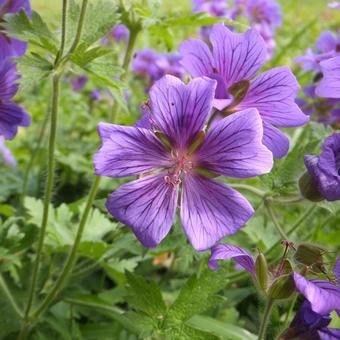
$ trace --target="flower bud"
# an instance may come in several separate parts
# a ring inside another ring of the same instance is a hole
[[[318,189],[317,185],[315,181],[310,175],[307,171],[300,177],[299,182],[299,188],[302,196],[307,199],[313,202],[318,202],[323,200],[324,199]]]
[[[255,267],[256,275],[258,282],[261,288],[262,288],[265,292],[268,287],[268,282],[269,278],[268,271],[268,267],[267,262],[265,256],[261,253],[260,252],[256,259],[255,263]]]
[[[317,264],[322,265],[323,263],[323,259],[324,249],[320,248],[320,247],[308,244],[302,244],[298,245],[297,249],[294,254],[294,260],[298,263],[308,266],[311,266]]]
[[[279,277],[273,282],[268,291],[268,297],[272,299],[284,299],[288,298],[293,294],[295,290],[295,286],[293,278],[291,274],[286,274]]]
[[[293,268],[291,263],[290,260],[286,259],[284,259],[282,266],[282,274],[291,274],[289,273],[293,272]]]

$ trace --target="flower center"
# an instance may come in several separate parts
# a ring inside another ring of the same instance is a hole
[[[164,177],[165,182],[173,186],[174,188],[181,183],[181,179],[183,175],[189,172],[193,169],[194,165],[193,164],[192,156],[190,155],[186,152],[172,151],[171,154],[173,162],[173,166],[168,170],[168,175]]]

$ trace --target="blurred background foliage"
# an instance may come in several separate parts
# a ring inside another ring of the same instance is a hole
[[[104,207],[106,196],[125,181],[104,178],[80,246],[78,261],[66,287],[32,333],[32,339],[179,339],[224,339],[243,340],[256,338],[262,302],[258,296],[249,276],[227,262],[215,273],[206,268],[209,252],[197,253],[188,245],[177,221],[171,233],[156,249],[146,250],[138,243],[130,230],[110,217]],[[117,93],[111,95],[98,75],[107,72],[112,79],[117,79],[121,71],[119,66],[125,47],[124,42],[115,45],[105,64],[113,67],[97,66],[94,77],[87,73],[90,78],[82,92],[73,91],[69,80],[86,72],[79,67],[72,67],[66,75],[62,88],[57,139],[57,174],[39,284],[39,298],[45,295],[53,283],[72,243],[89,187],[94,178],[92,157],[99,144],[96,128],[98,121],[109,121],[114,100],[120,99],[120,108],[116,120],[119,124],[133,124],[140,116],[139,104],[147,99],[144,79],[129,72],[126,84],[117,83]],[[7,144],[16,157],[18,164],[15,170],[1,164],[0,169],[0,272],[18,302],[20,308],[24,306],[42,211],[42,194],[46,175],[47,145],[46,114],[50,104],[51,86],[42,73],[34,74],[34,65],[26,65],[22,88],[17,98],[32,116],[32,125],[27,129],[21,129],[18,137]],[[297,180],[304,170],[303,154],[318,151],[321,141],[331,133],[331,129],[315,122],[306,127],[287,130],[291,138],[291,150],[288,156],[277,162],[272,173],[264,177],[241,182],[266,192],[281,226],[287,233],[296,227],[289,236],[293,242],[312,242],[324,247],[331,268],[339,248],[340,209],[337,203],[321,203],[310,213],[313,204],[305,201],[288,204],[283,199],[297,195]],[[321,31],[339,29],[340,11],[328,9],[326,0],[280,0],[284,23],[276,32],[277,49],[273,58],[265,67],[290,64],[301,84],[307,84],[311,78],[292,61],[295,56],[303,55],[306,49],[313,46]],[[187,0],[125,1],[133,5],[148,27],[138,35],[136,49],[151,47],[160,52],[175,51],[182,40],[196,35],[201,23],[191,19],[191,2]],[[257,209],[257,213],[239,233],[228,238],[228,242],[239,245],[254,253],[259,249],[267,254],[273,265],[284,249],[278,244],[280,237],[267,215],[263,199],[250,191],[239,188]],[[13,339],[21,324],[2,292],[0,296],[0,339]],[[52,31],[59,31],[61,1],[32,0],[32,8],[40,14]],[[268,339],[285,327],[292,317],[291,302],[276,306]],[[105,96],[98,102],[91,101],[90,94],[95,87],[101,89]],[[129,100],[126,104],[122,93],[128,92]],[[24,186],[28,196],[21,197]],[[340,326],[340,321],[334,320],[334,326]],[[163,25],[166,19],[174,19]],[[228,179],[229,183],[240,184]]]

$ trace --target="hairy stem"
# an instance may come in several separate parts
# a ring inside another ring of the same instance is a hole
[[[269,215],[273,222],[273,223],[275,226],[280,235],[281,235],[282,239],[287,240],[288,240],[288,235],[285,233],[277,219],[275,213],[273,209],[269,203],[268,203],[265,205]]]
[[[233,188],[238,189],[243,189],[248,191],[260,197],[265,197],[266,193],[263,191],[254,187],[244,184],[233,183],[229,183],[227,184]]]
[[[58,104],[59,100],[60,80],[60,75],[56,73],[53,77],[52,98],[50,122],[50,131],[48,151],[48,164],[47,179],[45,189],[44,201],[43,206],[43,214],[41,223],[38,243],[36,256],[34,265],[31,286],[29,292],[27,306],[25,312],[25,318],[27,318],[31,309],[36,288],[37,281],[40,265],[44,240],[46,232],[49,213],[49,208],[53,190],[55,166],[55,159],[54,155],[55,151],[55,146],[57,122]]]
[[[270,319],[272,309],[274,302],[272,299],[268,299],[265,309],[259,332],[258,336],[258,340],[263,340],[265,339],[265,335],[268,323]]]
[[[17,304],[6,283],[4,279],[0,273],[0,287],[5,296],[15,312],[21,319],[23,316],[23,314]]]
[[[82,214],[74,243],[64,265],[60,274],[51,290],[44,299],[40,305],[32,315],[33,320],[37,320],[45,311],[57,296],[65,283],[74,266],[77,257],[77,253],[81,240],[88,218],[90,212],[98,190],[100,182],[100,177],[96,177],[96,178],[92,185],[86,204],[85,208]],[[122,76],[122,79],[126,73],[131,60],[133,49],[136,39],[139,30],[133,31],[132,29],[129,42],[124,59],[123,63],[123,67],[125,72]],[[118,103],[116,101],[114,105],[118,107]]]

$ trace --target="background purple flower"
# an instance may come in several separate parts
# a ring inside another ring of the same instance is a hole
[[[4,138],[1,136],[0,137],[0,152],[2,155],[3,160],[4,162],[12,167],[16,167],[17,162],[14,156],[10,150],[10,149],[7,148]]]
[[[340,56],[333,58],[324,61],[320,63],[322,75],[324,76],[316,89],[316,94],[322,97],[333,98],[340,98]]]
[[[17,57],[22,56],[25,52],[27,47],[27,43],[8,36],[5,31],[1,30],[0,33],[0,60],[10,57]],[[6,14],[15,13],[19,12],[22,8],[30,17],[31,13],[31,9],[29,0],[2,0],[0,3],[0,27],[2,26],[1,23],[5,20],[4,17]]]
[[[179,186],[181,186],[180,213],[183,227],[190,242],[196,250],[204,250],[214,245],[217,241],[241,228],[252,215],[254,211],[248,201],[236,191],[225,185],[202,175],[200,169],[204,169],[214,173],[237,178],[247,178],[269,172],[273,162],[271,154],[262,144],[262,121],[254,108],[224,118],[211,127],[199,145],[194,149],[190,148],[202,132],[210,115],[216,85],[216,81],[208,78],[197,78],[186,85],[177,78],[170,76],[165,76],[150,89],[150,103],[149,120],[153,129],[137,127],[127,127],[101,123],[98,128],[103,143],[94,158],[96,174],[113,177],[123,177],[133,175],[143,175],[140,179],[123,185],[110,196],[107,202],[107,208],[114,217],[130,226],[142,244],[147,247],[155,247],[168,233],[174,221],[178,198]],[[166,138],[171,149],[165,146],[157,136],[155,129]],[[156,170],[156,174],[149,173]]]
[[[184,74],[184,70],[180,62],[181,57],[177,54],[171,53],[166,54],[164,53],[161,54],[152,49],[144,49],[144,50],[136,52],[132,64],[132,69],[135,74],[142,76],[146,76],[149,80],[150,86],[156,81],[162,77],[167,74],[173,75],[179,78],[182,78]]]
[[[266,51],[263,40],[256,30],[252,29],[244,33],[233,33],[222,24],[215,24],[210,35],[211,50],[202,40],[193,39],[181,43],[180,52],[183,56],[182,63],[185,68],[193,77],[206,76],[217,80],[217,85],[215,96],[214,106],[225,115],[249,108],[255,107],[259,112],[263,121],[264,133],[263,143],[272,151],[275,157],[281,158],[289,151],[289,140],[277,127],[293,127],[302,125],[308,122],[309,118],[303,113],[294,101],[299,90],[299,85],[296,79],[288,67],[278,67],[267,71],[255,77],[256,72],[263,66],[266,58]],[[240,91],[236,91],[238,86],[240,86]],[[235,88],[236,95],[232,95]]]
[[[16,73],[16,69],[15,64],[8,61],[0,62],[0,136],[4,136],[6,139],[13,139],[16,135],[18,126],[23,126],[27,127],[30,123],[30,117],[24,109],[12,101],[11,101],[18,89],[16,82],[19,76]]]
[[[321,147],[321,151],[320,156],[314,155],[305,155],[305,164],[308,171],[317,186],[320,193],[324,198],[330,201],[339,200],[340,198],[340,133],[335,133],[326,139]]]
[[[193,13],[206,12],[210,15],[213,16],[223,16],[227,15],[227,1],[225,0],[194,0],[192,1],[193,9]]]
[[[103,38],[102,38],[101,42],[106,45],[111,45],[112,41],[119,43],[119,42],[123,40],[126,42],[128,42],[130,33],[127,27],[123,24],[119,24],[117,25]]]
[[[77,76],[71,79],[70,84],[71,82],[72,90],[76,92],[81,92],[84,88],[86,85],[88,81],[88,77],[84,75],[80,75],[82,76]]]

